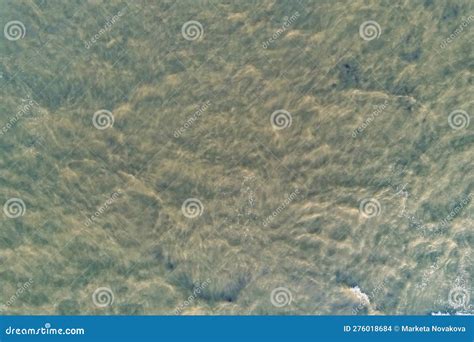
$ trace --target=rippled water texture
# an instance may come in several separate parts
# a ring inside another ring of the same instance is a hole
[[[0,1],[0,39],[0,312],[4,314],[233,314],[237,315],[388,314],[473,313],[473,135],[474,5],[472,1],[127,1]]]

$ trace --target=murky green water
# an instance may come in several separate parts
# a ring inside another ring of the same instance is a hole
[[[472,313],[473,181],[473,41],[474,7],[471,1],[442,2],[302,1],[106,1],[70,2],[0,1],[0,23],[4,30],[0,40],[0,190],[3,210],[0,222],[0,310],[4,314],[426,314],[434,312]]]

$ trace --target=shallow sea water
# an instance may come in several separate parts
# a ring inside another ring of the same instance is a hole
[[[4,30],[0,40],[0,201],[3,208],[0,219],[0,313],[5,314],[231,314],[235,315],[388,314],[473,313],[473,212],[473,49],[474,5],[472,1],[347,1],[116,1],[59,2],[39,1],[0,1],[0,23]]]

